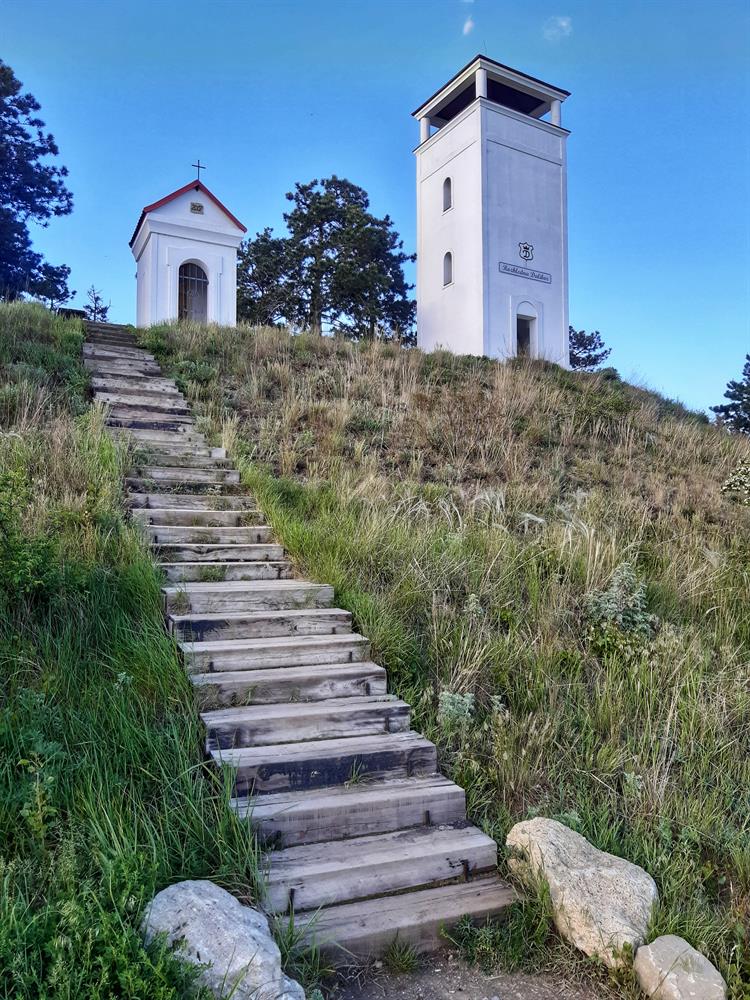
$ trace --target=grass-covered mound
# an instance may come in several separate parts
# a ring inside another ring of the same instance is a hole
[[[245,824],[237,822],[227,806],[227,790],[202,761],[200,726],[185,673],[163,628],[157,575],[138,535],[123,519],[121,480],[125,457],[104,432],[101,414],[86,405],[87,377],[81,362],[82,331],[76,322],[56,319],[40,307],[0,304],[0,997],[17,1000],[102,1000],[114,997],[163,1000],[191,995],[192,975],[169,952],[143,949],[137,930],[144,905],[155,891],[180,878],[210,877],[246,898],[255,896],[256,848]]]
[[[245,480],[305,574],[335,584],[338,604],[352,610],[390,676],[391,688],[414,705],[414,725],[438,742],[444,769],[467,788],[471,815],[502,843],[511,823],[539,813],[559,818],[602,847],[644,866],[658,881],[662,902],[652,932],[681,934],[715,960],[731,985],[733,999],[750,996],[750,512],[720,490],[734,469],[750,460],[750,441],[722,433],[676,403],[621,382],[613,372],[577,375],[543,363],[510,364],[289,335],[279,330],[156,328],[143,336],[195,401],[205,429],[243,461]],[[519,933],[466,942],[476,955],[536,956],[547,931],[527,922]]]

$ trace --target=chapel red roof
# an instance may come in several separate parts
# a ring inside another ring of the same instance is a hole
[[[178,197],[192,190],[199,191],[212,200],[219,209],[243,232],[247,232],[247,229],[226,207],[201,181],[196,179],[159,200],[143,208],[129,244],[132,247],[143,220],[147,214],[158,209]]]

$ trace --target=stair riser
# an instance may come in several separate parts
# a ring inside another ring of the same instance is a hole
[[[435,826],[459,823],[465,820],[465,795],[461,788],[454,786],[431,794],[414,792],[411,796],[394,797],[391,801],[380,800],[375,809],[362,804],[359,808],[333,802],[330,808],[281,810],[265,807],[263,795],[254,799],[248,812],[248,819],[261,838],[274,844],[277,849],[390,832],[429,825]]]
[[[135,445],[138,468],[142,465],[195,469],[210,471],[219,471],[231,468],[231,460],[212,456],[209,448],[195,448],[188,453],[172,446],[153,446],[146,448],[140,443]]]
[[[175,431],[163,431],[137,428],[122,432],[124,436],[130,438],[137,444],[141,443],[145,446],[154,447],[165,444],[188,448],[195,444],[201,447],[207,447],[204,437],[192,428],[182,425]]]
[[[154,379],[150,380],[141,379],[136,381],[120,378],[92,377],[91,382],[92,391],[131,398],[147,398],[151,400],[184,401],[184,397],[174,384],[163,380]]]
[[[244,704],[273,704],[291,701],[317,701],[333,698],[343,698],[370,695],[382,695],[386,693],[386,680],[385,671],[342,670],[333,675],[310,677],[306,680],[288,678],[288,670],[278,670],[275,678],[261,681],[250,673],[241,679],[229,680],[218,675],[196,675],[192,677],[200,707],[204,710]]]
[[[214,564],[208,563],[162,563],[161,568],[170,583],[193,582],[246,581],[290,579],[293,575],[290,564],[278,562],[259,562]]]
[[[196,614],[220,612],[226,613],[237,612],[257,612],[267,610],[285,610],[315,607],[330,607],[333,600],[333,588],[322,584],[319,588],[295,590],[291,588],[277,594],[272,592],[258,593],[252,591],[231,593],[191,592],[183,592],[178,595],[164,594],[166,611],[181,614],[191,613]]]
[[[174,434],[194,430],[194,424],[181,418],[174,418],[168,419],[134,418],[115,415],[110,412],[107,416],[105,422],[107,427],[115,431],[131,432],[141,430],[162,432]]]
[[[147,396],[139,394],[128,395],[120,393],[113,393],[97,392],[96,401],[110,407],[113,411],[122,412],[133,410],[139,414],[145,412],[160,414],[164,414],[168,417],[175,415],[183,416],[189,414],[190,410],[186,402],[178,396],[172,397],[158,397],[151,395]]]
[[[402,751],[388,750],[349,754],[345,753],[333,760],[329,758],[318,759],[314,756],[315,744],[310,743],[310,757],[303,761],[295,759],[286,763],[277,761],[272,765],[242,767],[235,770],[234,791],[235,796],[261,795],[265,792],[276,792],[288,790],[321,788],[343,785],[352,780],[379,780],[396,777],[405,777],[434,774],[436,770],[437,762],[435,747],[427,747]],[[307,908],[306,904],[300,901],[299,906]]]
[[[156,480],[152,478],[129,476],[125,481],[127,487],[135,492],[154,494],[160,492],[165,492],[185,495],[192,492],[199,497],[209,488],[212,494],[216,494],[216,499],[227,501],[231,499],[231,503],[225,503],[224,510],[234,505],[234,498],[240,499],[241,495],[241,488],[238,484],[226,483],[187,482],[183,479],[168,479]]]
[[[196,618],[192,621],[171,622],[171,631],[177,640],[188,642],[215,641],[329,634],[345,634],[351,632],[351,616],[344,613],[321,616],[301,616],[297,618],[277,618],[248,617],[237,620],[228,619],[221,620]]]
[[[142,491],[128,494],[128,504],[132,509],[147,510],[200,510],[224,513],[242,511],[255,519],[257,515],[255,502],[249,497],[242,495],[221,495],[193,493],[180,493],[176,492],[164,493]]]
[[[206,751],[283,743],[292,739],[303,740],[328,739],[410,731],[410,712],[407,706],[398,703],[394,705],[385,702],[366,708],[351,707],[339,712],[330,712],[325,715],[310,712],[308,717],[296,713],[291,726],[281,726],[276,718],[255,720],[251,722],[207,722]]]
[[[153,533],[161,537],[165,536],[158,530],[173,527],[241,527],[245,525],[256,526],[261,519],[257,512],[235,511],[218,511],[189,509],[157,510],[146,508],[139,508],[132,511],[132,518],[154,529]]]
[[[121,405],[106,405],[108,410],[108,417],[119,422],[124,426],[126,421],[135,421],[136,425],[151,424],[159,424],[163,423],[173,425],[194,426],[193,418],[187,409],[182,413],[157,407],[152,408]]]
[[[270,542],[272,538],[271,530],[266,526],[255,525],[245,528],[211,528],[196,526],[162,525],[158,526],[150,526],[145,530],[154,543],[164,544],[171,543],[190,545],[202,545],[257,544]]]
[[[243,670],[272,669],[285,667],[312,666],[335,663],[342,664],[368,661],[370,652],[369,642],[364,641],[360,643],[318,648],[307,651],[303,645],[297,645],[290,651],[275,651],[270,648],[260,654],[239,649],[235,652],[198,652],[184,651],[184,660],[189,673],[219,672]]]
[[[157,559],[166,563],[263,562],[268,561],[279,562],[283,560],[284,554],[283,547],[277,544],[253,544],[228,546],[224,547],[217,545],[200,545],[164,544],[160,542],[152,546],[152,551]]]
[[[136,478],[150,479],[157,482],[162,480],[179,481],[189,484],[201,483],[213,486],[217,484],[231,484],[235,485],[239,483],[239,471],[232,469],[211,468],[206,469],[171,466],[147,466],[134,466],[130,471],[131,477]]]
[[[93,375],[99,377],[110,375],[131,378],[158,376],[161,372],[157,365],[134,365],[112,362],[104,362],[84,359],[84,367]]]
[[[491,872],[496,866],[496,853],[494,845],[462,850],[462,856],[452,853],[419,858],[392,859],[386,864],[356,869],[352,872],[320,873],[301,883],[291,877],[288,881],[275,881],[272,869],[264,901],[265,908],[270,912],[285,913],[293,910],[314,910],[320,907],[374,896],[401,890],[417,889],[441,882],[465,880],[463,873],[467,865],[470,872],[481,875]]]
[[[145,362],[156,365],[156,361],[153,355],[136,347],[115,346],[109,347],[84,343],[83,354],[84,359],[100,361],[113,361],[125,363],[140,363]]]

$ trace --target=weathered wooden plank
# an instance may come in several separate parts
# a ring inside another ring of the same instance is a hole
[[[224,484],[239,484],[239,473],[236,469],[214,468],[195,468],[175,466],[166,466],[144,465],[134,465],[130,472],[130,476],[158,481],[162,480],[179,481],[187,483]]]
[[[340,698],[313,702],[294,702],[274,705],[244,706],[201,713],[207,734],[207,750],[221,749],[318,739],[329,739],[351,736],[376,735],[380,733],[403,732],[409,729],[410,710],[408,704],[391,695]]]
[[[310,667],[288,668],[248,672],[244,671],[190,675],[202,710],[246,704],[268,704],[293,701],[311,701],[367,695],[386,694],[386,675],[383,668],[373,663],[360,662],[351,664],[318,665],[313,671]]]
[[[154,525],[144,529],[152,541],[161,545],[171,544],[198,545],[215,545],[258,544],[271,542],[273,536],[269,526],[252,524],[238,527],[215,527],[196,525]]]
[[[497,845],[478,828],[471,826],[440,827],[423,827],[347,840],[298,846],[271,852],[264,906],[272,912],[286,912],[292,909],[304,910],[393,892],[427,887],[433,883],[491,873],[497,865]]]
[[[455,926],[465,915],[478,924],[491,919],[502,919],[517,898],[511,887],[497,877],[489,876],[463,883],[451,884],[400,894],[382,896],[366,901],[340,904],[307,914],[299,913],[296,920],[297,926],[304,929],[304,937],[308,944],[314,943],[337,966],[351,965],[353,960],[366,960],[382,955],[394,941],[412,946],[419,953],[431,952],[445,945],[440,930]]]
[[[206,582],[272,580],[289,579],[292,574],[291,564],[286,560],[234,562],[227,561],[221,562],[207,560],[198,562],[161,562],[160,567],[169,582]]]
[[[243,562],[284,562],[284,551],[282,546],[275,543],[257,543],[247,544],[239,543],[222,545],[212,544],[164,543],[158,541],[151,544],[152,551],[157,558],[167,564],[176,563],[227,564]],[[271,579],[276,575],[271,574]]]
[[[413,828],[456,824],[465,821],[465,794],[462,788],[439,774],[425,777],[401,778],[321,789],[266,794],[250,798],[234,799],[231,804],[240,818],[248,820],[263,838],[280,848],[344,839]]]
[[[306,581],[288,579],[275,581],[246,581],[188,582],[180,586],[167,586],[162,589],[167,612],[184,613],[238,612],[268,610],[286,610],[298,608],[330,607],[333,601],[334,588],[329,585],[313,583]]]
[[[350,633],[338,635],[318,635],[299,637],[282,637],[191,642],[184,642],[180,645],[189,672],[251,670],[333,663],[359,662],[369,659],[370,641],[358,634]]]
[[[217,763],[231,768],[234,773],[235,796],[239,796],[298,789],[320,788],[389,777],[435,774],[437,762],[435,746],[419,734],[411,732],[392,733],[266,745],[262,746],[211,750],[211,755]],[[281,674],[291,672],[282,669]]]
[[[130,507],[139,509],[178,510],[182,509],[216,511],[246,512],[253,515],[257,508],[255,501],[250,496],[239,494],[222,495],[215,493],[186,493],[174,492],[164,493],[143,491],[128,493],[127,501]]]
[[[253,638],[288,635],[338,634],[351,632],[352,616],[348,611],[323,608],[279,611],[247,612],[182,615],[171,615],[169,620],[171,632],[178,640],[187,642],[226,639]]]
[[[253,525],[258,525],[262,519],[257,511],[237,510],[229,510],[225,511],[196,508],[181,509],[177,508],[134,508],[131,512],[131,517],[144,525],[156,528],[162,527],[184,526],[225,527],[240,526],[251,521]]]

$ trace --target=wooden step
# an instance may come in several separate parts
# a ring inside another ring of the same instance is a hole
[[[134,477],[158,481],[164,480],[188,483],[215,484],[239,484],[239,473],[236,469],[216,468],[196,468],[171,466],[137,465],[131,469],[128,478]]]
[[[165,413],[171,416],[173,413],[186,414],[191,412],[184,398],[178,395],[171,396],[137,393],[109,392],[100,390],[95,393],[95,401],[119,410],[130,408],[141,411],[146,410],[150,412]]]
[[[135,449],[134,461],[137,468],[143,465],[166,467],[189,468],[197,469],[218,470],[231,468],[231,462],[227,458],[211,455],[211,449],[193,446],[187,452],[182,448],[166,445],[144,448],[141,442]]]
[[[336,635],[323,635],[189,642],[180,644],[186,666],[190,672],[201,673],[212,671],[237,671],[336,663],[348,663],[369,660],[370,641],[357,633]]]
[[[128,489],[133,492],[153,493],[157,490],[167,493],[194,493],[201,496],[201,490],[215,494],[217,499],[225,498],[238,499],[242,494],[240,484],[212,482],[190,482],[183,479],[157,479],[126,476],[125,483]]]
[[[160,510],[219,511],[236,513],[243,511],[253,515],[257,508],[255,501],[249,496],[240,494],[222,495],[215,493],[186,493],[172,492],[164,493],[143,491],[129,493],[127,499],[129,506],[134,509]]]
[[[173,425],[185,425],[194,426],[194,420],[189,410],[185,407],[183,412],[157,407],[119,405],[107,405],[107,415],[110,422],[116,421],[119,426],[159,426],[163,424]]]
[[[263,907],[270,912],[289,913],[401,891],[425,888],[436,883],[469,881],[473,877],[494,873],[497,863],[497,844],[476,827],[458,825],[443,827],[423,827],[351,839],[293,847],[271,852],[268,857],[270,864]]]
[[[218,612],[223,613],[325,607],[332,606],[334,591],[332,586],[299,580],[279,580],[274,582],[262,581],[249,581],[205,582],[187,583],[181,586],[165,586],[162,590],[166,611],[170,613],[189,613],[197,614]]]
[[[107,427],[116,430],[132,432],[140,430],[157,431],[172,433],[183,432],[195,432],[195,425],[186,418],[181,416],[171,418],[157,417],[152,418],[140,417],[127,417],[110,413],[105,416],[105,423]]]
[[[382,667],[369,661],[349,664],[319,665],[314,668],[306,667],[281,668],[259,671],[243,671],[220,673],[193,674],[190,679],[195,687],[198,703],[204,711],[231,706],[254,704],[269,704],[293,701],[317,701],[329,699],[386,694],[386,673]]]
[[[266,794],[250,798],[233,799],[230,803],[240,818],[248,820],[264,841],[273,841],[277,849],[421,827],[432,827],[462,823],[465,819],[465,795],[463,789],[441,775],[431,775],[426,777],[400,778],[338,786],[326,789],[296,791]]]
[[[176,583],[183,582],[259,581],[284,580],[292,577],[291,563],[283,559],[258,561],[206,561],[160,562],[160,567],[168,581]]]
[[[203,713],[201,717],[206,729],[206,751],[318,739],[328,739],[409,731],[410,707],[392,694],[366,697],[351,697],[311,702],[244,706]]]
[[[96,376],[91,378],[91,387],[94,392],[147,396],[157,398],[170,398],[185,399],[183,395],[177,388],[175,383],[168,379],[151,378],[135,380],[113,376]]]
[[[269,526],[257,525],[238,527],[220,527],[169,525],[151,525],[144,530],[154,543],[161,545],[172,543],[187,545],[210,545],[257,544],[271,542],[273,537]]]
[[[146,362],[156,364],[153,354],[137,347],[116,346],[112,347],[84,342],[82,351],[84,358],[95,360],[111,360],[140,363]]]
[[[317,788],[379,780],[386,777],[406,777],[436,773],[436,747],[417,732],[394,733],[289,743],[211,751],[211,756],[218,765],[229,767],[234,775],[234,793],[237,797],[296,789]]]
[[[394,942],[412,947],[419,954],[437,950],[446,944],[441,932],[443,928],[452,928],[467,915],[475,924],[482,924],[491,919],[503,919],[517,898],[511,887],[496,876],[488,876],[461,883],[455,883],[362,901],[338,904],[307,915],[298,912],[296,919],[297,928],[304,927],[304,939],[308,945],[314,945],[336,966],[351,966],[354,961],[366,962],[383,956]]]
[[[161,508],[135,508],[131,512],[133,518],[144,525],[153,526],[157,535],[159,527],[241,527],[247,525],[257,525],[262,519],[257,511],[237,510],[216,510],[196,508]]]
[[[204,545],[200,544],[172,543],[157,542],[151,544],[151,549],[156,559],[166,564],[178,563],[215,564],[221,563],[223,565],[247,562],[285,562],[283,546],[275,543],[251,544]]]
[[[313,608],[295,610],[275,611],[174,615],[169,616],[170,630],[178,641],[194,642],[292,635],[340,634],[351,632],[352,613],[339,609]]]
[[[141,443],[145,446],[152,447],[163,444],[169,444],[180,446],[189,447],[194,444],[206,446],[205,437],[192,426],[182,424],[176,430],[168,431],[135,428],[128,431],[117,432],[130,439],[136,444]]]

